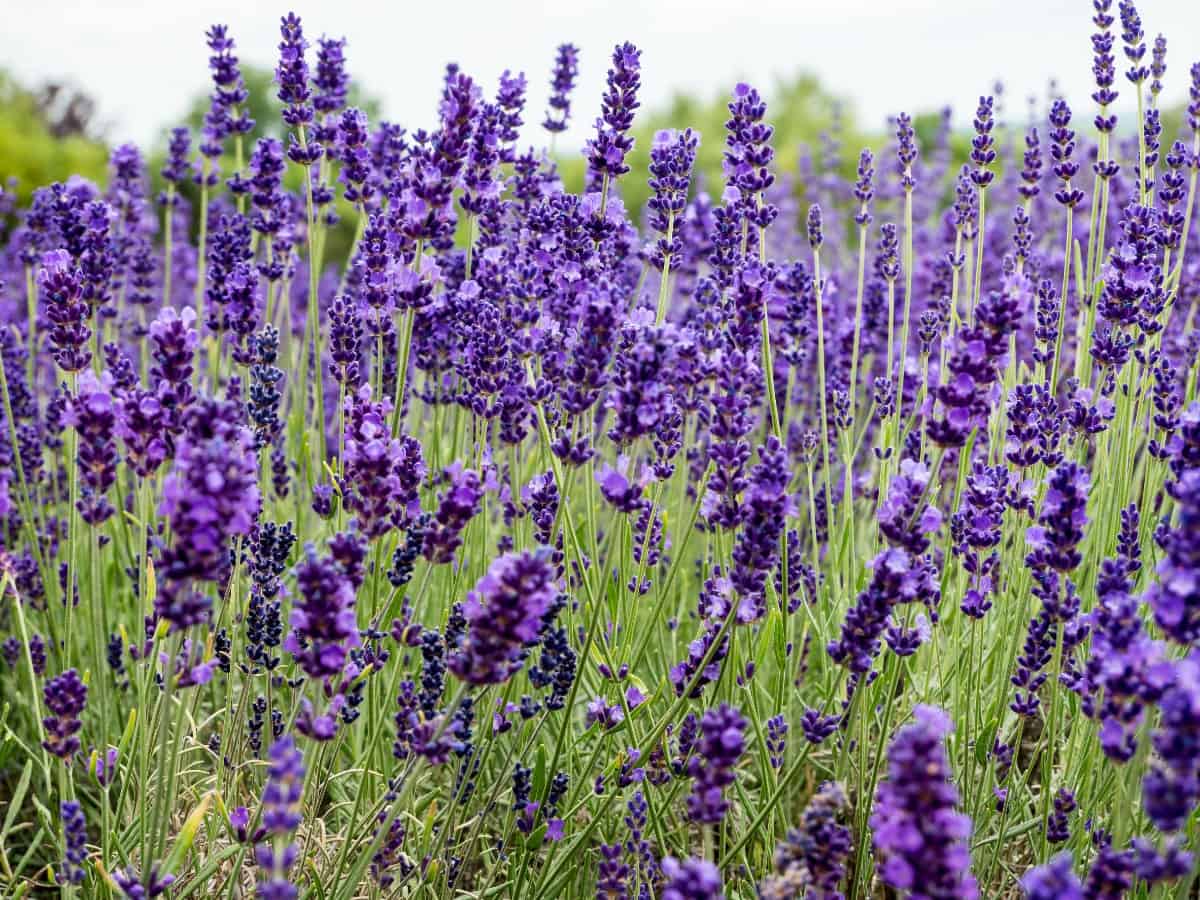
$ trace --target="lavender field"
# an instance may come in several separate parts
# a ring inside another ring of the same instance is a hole
[[[657,132],[646,169],[633,164],[642,52],[631,42],[613,48],[603,97],[577,92],[579,52],[573,44],[481,84],[456,64],[426,131],[374,119],[353,105],[345,41],[318,36],[337,23],[281,19],[270,134],[258,137],[235,34],[216,24],[208,41],[212,96],[201,128],[177,127],[160,150],[119,143],[100,183],[81,177],[0,192],[0,896],[85,898],[1196,898],[1200,822],[1200,69],[1144,27],[1132,0],[1080,3],[1078,39],[1093,49],[1091,96],[1052,96],[1023,116],[981,96],[970,123],[945,116],[929,136],[900,110],[869,150],[828,141],[800,169],[777,158],[771,109],[758,89],[737,83],[723,133]],[[570,122],[595,120],[577,180],[577,155],[560,138]],[[1159,103],[1166,82],[1188,85],[1182,120]],[[548,108],[526,106],[527,79],[550,79]],[[721,146],[720,178],[698,165],[699,145]]]

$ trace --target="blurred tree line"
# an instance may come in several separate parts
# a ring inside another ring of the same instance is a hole
[[[16,178],[18,202],[27,203],[34,188],[76,174],[95,180],[103,179],[108,153],[103,131],[95,119],[96,106],[90,97],[78,90],[60,83],[48,83],[35,90],[24,87],[6,72],[0,70],[0,183]]]

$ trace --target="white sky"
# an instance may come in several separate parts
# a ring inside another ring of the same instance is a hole
[[[804,70],[816,73],[828,88],[851,102],[863,126],[877,127],[888,113],[953,105],[959,125],[967,124],[978,96],[1003,75],[1010,121],[1022,121],[1028,94],[1044,97],[1047,79],[1056,77],[1072,104],[1089,105],[1091,0],[713,0],[555,0],[539,3],[504,0],[336,0],[295,0],[308,37],[346,36],[349,72],[382,100],[384,115],[410,128],[430,125],[444,64],[452,59],[491,89],[503,68],[525,71],[530,81],[528,122],[540,122],[555,45],[572,40],[582,51],[569,140],[580,144],[597,112],[609,55],[615,42],[629,39],[643,49],[643,106],[655,108],[680,91],[708,97],[727,91],[738,79],[753,82],[768,95],[776,77]],[[112,140],[156,141],[184,112],[189,98],[208,88],[204,31],[213,21],[229,24],[242,59],[274,66],[279,16],[290,8],[288,0],[265,4],[252,0],[32,0],[12,0],[0,37],[0,63],[26,82],[70,76],[98,100]],[[1200,3],[1195,0],[1139,0],[1148,43],[1160,31],[1169,38],[1165,102],[1175,103],[1186,95],[1189,66],[1200,58]]]

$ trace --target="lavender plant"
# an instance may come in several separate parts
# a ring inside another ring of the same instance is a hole
[[[747,83],[732,89],[726,133],[700,135],[687,121],[656,135],[643,172],[636,149],[644,57],[631,42],[615,47],[578,190],[560,177],[561,135],[590,101],[578,95],[579,49],[556,48],[548,111],[525,110],[526,76],[506,71],[493,87],[449,66],[431,127],[406,130],[352,107],[345,40],[320,38],[294,13],[282,18],[276,81],[281,128],[258,133],[229,28],[207,31],[213,92],[202,130],[172,129],[156,198],[139,149],[117,146],[106,185],[78,178],[39,187],[0,227],[0,692],[0,886],[5,896],[349,898],[367,897],[838,898],[1194,898],[1200,820],[1200,226],[1194,213],[1200,166],[1200,63],[1191,66],[1181,134],[1162,105],[1169,82],[1165,37],[1148,44],[1133,0],[1094,0],[1092,100],[1056,96],[1020,130],[1007,123],[999,87],[981,96],[957,161],[948,113],[929,147],[910,113],[891,121],[891,140],[840,159],[844,133],[830,134],[796,171],[776,151],[769,100]],[[700,148],[721,146],[722,184],[701,175]],[[344,256],[328,240],[340,215],[356,236]],[[522,144],[527,119],[550,134],[550,150]],[[644,213],[625,204],[636,181],[653,194]]]

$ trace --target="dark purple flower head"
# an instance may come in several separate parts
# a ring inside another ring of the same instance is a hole
[[[690,128],[682,132],[664,130],[656,133],[651,150],[650,177],[649,186],[654,193],[647,205],[651,211],[650,226],[661,235],[651,251],[651,263],[661,271],[668,266],[673,269],[679,266],[683,249],[683,241],[676,226],[686,207],[689,184],[699,138]]]
[[[189,129],[183,126],[172,129],[166,162],[160,172],[162,178],[177,188],[188,178],[191,172],[191,164],[189,158],[191,146],[191,138]]]
[[[296,569],[297,597],[290,618],[292,630],[284,645],[308,676],[315,679],[330,679],[342,674],[350,649],[359,645],[354,587],[341,566],[331,558],[320,558],[310,544],[305,549],[305,558]]]
[[[687,771],[692,780],[692,790],[687,802],[689,820],[703,824],[714,824],[722,821],[729,806],[723,791],[736,780],[735,766],[745,750],[745,733],[748,723],[736,708],[723,704],[705,712],[700,722],[701,732],[696,751],[689,761]]]
[[[884,860],[879,872],[886,883],[907,895],[975,900],[979,895],[976,882],[970,871],[969,841],[972,820],[956,810],[960,796],[953,782],[943,738],[954,728],[950,719],[941,709],[920,705],[914,710],[915,722],[899,730],[888,749],[888,778],[879,786],[871,819],[875,848]]]
[[[865,149],[861,152],[857,170],[857,179],[855,184],[854,195],[859,204],[859,209],[855,216],[855,223],[862,227],[868,226],[872,219],[869,209],[870,203],[874,196],[873,180],[875,171],[873,155],[869,149]]]
[[[777,845],[773,860],[775,874],[766,878],[758,885],[759,895],[764,900],[803,896],[806,900],[843,900],[844,895],[838,890],[846,873],[846,861],[852,849],[851,830],[838,822],[839,815],[848,805],[843,787],[835,782],[825,782],[811,798],[798,827],[788,831],[786,838]]]
[[[772,435],[759,450],[759,461],[750,473],[749,484],[743,498],[740,516],[741,523],[732,553],[730,579],[740,598],[737,618],[739,623],[756,622],[766,614],[765,589],[768,575],[776,561],[787,518],[795,512],[795,502],[788,492],[789,472],[786,448]]]
[[[1132,0],[1122,0],[1118,5],[1122,30],[1121,38],[1124,45],[1124,53],[1131,66],[1125,74],[1128,80],[1140,88],[1140,84],[1149,76],[1150,71],[1143,63],[1146,51],[1145,37],[1140,17]]]
[[[927,535],[941,527],[942,515],[935,505],[927,504],[923,505],[931,474],[926,464],[910,459],[901,461],[899,474],[891,480],[886,501],[880,504],[877,516],[880,532],[891,545],[905,549],[914,556],[923,553],[929,546]]]
[[[84,521],[92,525],[101,525],[116,511],[106,495],[116,480],[118,462],[114,437],[116,416],[112,394],[112,378],[107,372],[99,379],[90,368],[79,377],[77,394],[70,404],[64,422],[74,427],[78,435],[77,454],[82,492],[78,502],[78,508]]]
[[[1077,174],[1079,166],[1072,158],[1075,147],[1075,132],[1070,129],[1071,115],[1070,108],[1064,100],[1058,98],[1053,104],[1049,115],[1052,168],[1054,175],[1063,182],[1062,187],[1054,193],[1055,198],[1060,204],[1072,208],[1084,200],[1083,192],[1071,186],[1071,179]]]
[[[880,648],[882,635],[891,628],[897,628],[892,615],[895,607],[904,603],[919,603],[933,608],[940,597],[935,571],[927,561],[915,559],[902,549],[892,548],[880,552],[871,563],[872,579],[847,612],[838,639],[829,643],[827,649],[832,659],[856,675],[868,674]],[[909,635],[896,632],[896,636],[904,639],[906,652],[913,649],[909,644]]]
[[[634,140],[629,134],[635,111],[640,105],[637,99],[637,93],[640,87],[640,61],[641,51],[628,42],[614,48],[612,63],[607,76],[607,89],[602,100],[602,115],[596,122],[596,137],[589,142],[587,152],[589,167],[594,176],[615,179],[629,171],[624,159],[633,146]]]
[[[75,669],[70,669],[47,681],[43,689],[43,699],[49,715],[42,720],[46,735],[42,746],[50,753],[67,761],[81,748],[78,733],[82,726],[80,719],[87,702],[88,689]]]
[[[1156,623],[1170,639],[1185,646],[1194,645],[1200,638],[1200,465],[1182,470],[1177,479],[1168,485],[1169,492],[1176,502],[1178,525],[1162,530],[1159,540],[1165,553],[1158,565],[1156,582],[1147,590],[1146,599],[1154,613]],[[1182,417],[1181,433],[1200,432],[1200,404],[1193,403]],[[1177,436],[1176,447],[1181,448],[1186,444]]]
[[[975,135],[972,141],[971,160],[975,167],[971,174],[971,179],[978,188],[986,188],[996,176],[988,167],[996,160],[995,142],[992,133],[995,124],[993,116],[994,98],[990,96],[980,98],[974,123]]]
[[[249,96],[239,68],[239,61],[234,51],[236,42],[229,36],[227,26],[218,24],[212,26],[205,35],[210,52],[209,65],[214,87],[209,108],[205,115],[199,150],[210,161],[222,155],[224,139],[235,134],[245,134],[252,130],[255,123],[244,110],[239,112],[239,107],[244,107]],[[217,173],[210,170],[206,184],[210,187],[217,183]],[[199,181],[204,175],[197,175]]]
[[[1188,127],[1192,130],[1193,135],[1200,133],[1200,61],[1192,65],[1190,69],[1189,101],[1186,110]],[[1193,167],[1197,164],[1193,159]]]
[[[546,613],[558,594],[548,550],[535,553],[509,553],[497,558],[469,594],[461,612],[468,628],[448,658],[448,667],[453,674],[471,684],[496,684],[504,682],[521,667],[526,648],[537,640]]]
[[[1073,861],[1070,852],[1064,852],[1057,855],[1047,864],[1030,869],[1021,877],[1021,884],[1026,900],[1086,900],[1082,885],[1073,870]]]
[[[1111,133],[1115,128],[1118,118],[1114,115],[1106,115],[1107,109],[1117,101],[1118,94],[1114,87],[1116,74],[1115,57],[1113,53],[1114,39],[1111,29],[1115,18],[1110,14],[1112,0],[1093,0],[1094,15],[1093,22],[1099,30],[1091,36],[1094,56],[1093,67],[1096,89],[1091,96],[1100,108],[1094,122],[1098,132],[1102,134]]]
[[[60,802],[60,814],[62,821],[65,853],[61,869],[56,873],[55,880],[61,885],[81,885],[87,876],[84,867],[87,860],[86,839],[87,841],[86,823],[80,803],[72,800]]]
[[[1087,522],[1087,503],[1090,480],[1088,471],[1077,463],[1065,462],[1051,472],[1047,479],[1047,490],[1038,517],[1038,524],[1027,529],[1026,540],[1032,549],[1027,558],[1027,564],[1034,567],[1046,567],[1067,574],[1081,563],[1082,556],[1078,548],[1083,536],[1083,529]]]
[[[288,871],[298,858],[298,846],[289,840],[301,823],[305,773],[304,758],[289,734],[277,740],[270,748],[268,775],[262,798],[262,827],[264,840],[255,846],[255,860],[260,871],[258,896],[267,900],[294,900],[298,892],[290,882]]]
[[[156,614],[181,630],[204,620],[212,600],[193,589],[195,582],[222,582],[227,575],[230,558],[229,541],[235,536],[249,534],[260,506],[257,458],[253,450],[253,434],[243,426],[234,404],[210,400],[193,405],[188,411],[185,433],[178,445],[174,466],[164,481],[159,513],[169,520],[173,541],[163,552],[158,568],[159,590],[155,602]]]
[[[1154,40],[1152,52],[1152,62],[1150,73],[1153,79],[1150,85],[1150,93],[1153,101],[1161,93],[1163,85],[1161,80],[1166,72],[1166,64],[1167,42],[1163,35],[1159,34]]]
[[[815,251],[819,250],[823,242],[823,236],[822,215],[820,206],[816,204],[812,204],[809,208],[807,216],[807,234],[810,247]]]
[[[51,354],[59,367],[68,372],[81,370],[87,366],[91,358],[88,342],[92,334],[89,307],[83,296],[82,274],[66,249],[57,249],[43,255],[37,274],[37,281],[42,307],[50,324],[49,339]]]
[[[345,106],[349,85],[349,79],[345,71],[345,58],[344,53],[346,42],[344,38],[336,39],[323,37],[318,40],[317,61],[312,80],[313,86],[312,104],[316,112],[328,115],[336,112]]]
[[[279,45],[279,62],[275,71],[275,80],[278,86],[278,98],[285,106],[282,116],[285,123],[294,128],[302,128],[313,121],[308,67],[305,56],[308,44],[304,37],[300,18],[294,13],[290,13],[281,19],[281,41]]]
[[[727,133],[723,167],[728,183],[726,198],[734,217],[758,228],[766,228],[778,214],[773,204],[764,201],[765,192],[774,184],[774,177],[769,168],[775,154],[771,144],[775,128],[764,121],[767,107],[757,90],[745,83],[739,83],[734,89],[733,98],[728,105],[730,117],[725,123]]]
[[[461,544],[466,527],[479,511],[485,491],[484,483],[477,472],[466,468],[458,461],[445,468],[446,487],[439,498],[437,510],[425,534],[423,553],[426,559],[433,564],[450,562]]]
[[[418,490],[425,474],[425,467],[419,442],[408,436],[392,437],[389,422],[391,403],[386,399],[378,403],[372,402],[370,385],[362,384],[356,393],[346,397],[344,418],[345,426],[343,473],[341,491],[346,507],[356,514],[358,526],[369,539],[379,537],[409,521],[419,510]]]
[[[1025,138],[1026,149],[1023,158],[1023,167],[1021,172],[1022,184],[1018,189],[1022,197],[1026,200],[1030,200],[1038,195],[1040,191],[1040,183],[1043,164],[1041,152],[1039,135],[1036,128],[1031,128]]]
[[[918,147],[911,117],[906,113],[900,113],[896,119],[897,172],[900,176],[901,184],[905,191],[911,191],[915,185],[915,180],[913,176],[913,167],[918,155]]]
[[[678,860],[673,857],[665,857],[662,862],[663,877],[667,880],[659,896],[664,900],[724,900],[721,876],[719,871],[715,865],[705,860],[693,859]]]
[[[570,98],[578,73],[578,50],[573,44],[565,43],[558,47],[551,82],[551,95],[548,102],[548,109],[542,126],[553,135],[566,130],[570,114]]]

